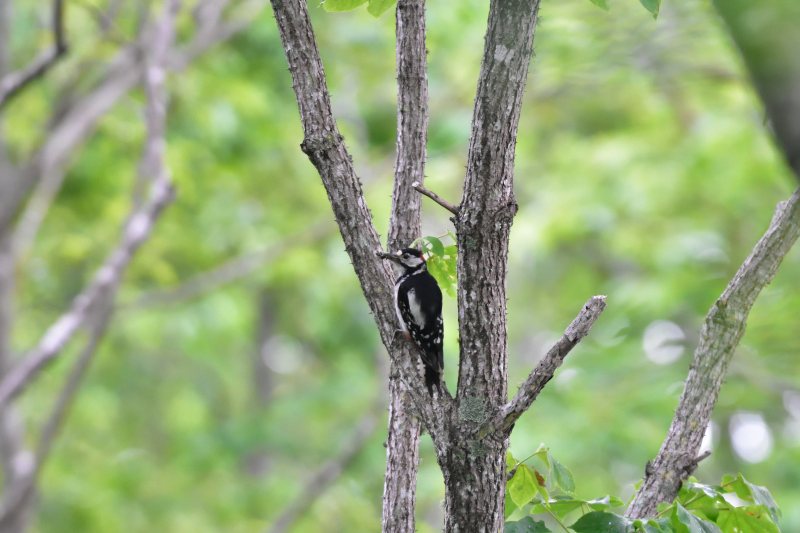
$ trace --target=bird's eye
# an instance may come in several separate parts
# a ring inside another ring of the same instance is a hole
[[[404,253],[403,255],[404,256],[402,257],[407,259],[409,256],[409,254],[408,253]]]

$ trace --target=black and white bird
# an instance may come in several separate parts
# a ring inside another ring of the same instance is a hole
[[[420,350],[425,372],[425,382],[431,396],[434,384],[441,395],[440,383],[443,371],[443,343],[442,293],[435,279],[427,270],[425,259],[420,251],[412,248],[404,248],[394,253],[386,254],[382,253],[378,254],[381,258],[389,259],[398,265],[401,271],[395,283],[395,305],[398,318],[403,331],[407,337],[413,340]]]

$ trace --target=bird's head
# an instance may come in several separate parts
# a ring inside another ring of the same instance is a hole
[[[379,257],[390,260],[406,270],[416,270],[425,266],[425,260],[422,253],[418,250],[413,248],[404,248],[392,253],[378,253]]]

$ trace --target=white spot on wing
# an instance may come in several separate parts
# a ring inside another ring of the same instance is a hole
[[[423,326],[425,322],[425,317],[422,311],[420,303],[415,295],[415,291],[413,289],[408,292],[408,298],[410,309],[410,311],[415,323],[421,326]]]

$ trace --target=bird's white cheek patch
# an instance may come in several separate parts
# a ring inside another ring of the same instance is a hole
[[[415,292],[412,290],[408,292],[408,299],[409,303],[410,311],[415,323],[421,326],[425,325],[425,318],[423,313],[419,302],[415,295]]]

